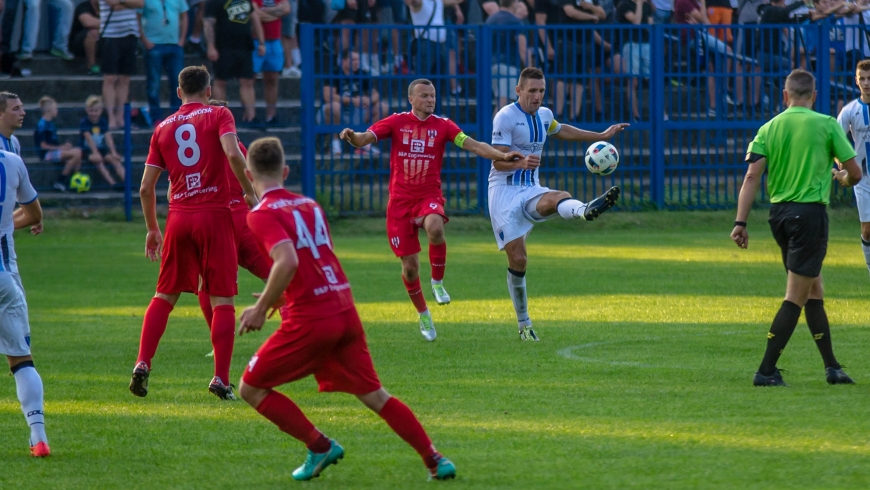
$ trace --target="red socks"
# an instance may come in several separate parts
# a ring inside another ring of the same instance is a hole
[[[151,362],[156,352],[160,340],[165,331],[170,313],[174,307],[169,302],[161,298],[153,297],[145,313],[140,340],[140,345],[137,362],[144,361],[150,370],[151,366]]]
[[[395,397],[391,397],[384,406],[379,414],[393,430],[419,454],[429,468],[436,466],[440,456],[435,449],[430,439],[412,411],[403,403]]]
[[[214,354],[215,376],[219,377],[224,384],[228,386],[230,383],[230,368],[235,336],[235,310],[233,305],[218,305],[214,309],[211,327],[211,339],[214,350]]]
[[[429,257],[431,269],[431,279],[437,281],[442,281],[444,276],[446,263],[447,247],[446,242],[439,245],[429,244]]]
[[[427,309],[426,300],[422,293],[419,277],[412,282],[408,282],[403,275],[402,278],[403,282],[408,292],[410,298],[418,313],[424,313]]]
[[[211,328],[213,311],[212,310],[210,298],[209,294],[201,291],[198,294],[198,298],[201,310],[210,330]]]
[[[271,391],[255,410],[276,425],[282,431],[304,443],[308,449],[316,453],[324,453],[330,450],[329,440],[319,431],[313,425],[294,402],[279,392]]]

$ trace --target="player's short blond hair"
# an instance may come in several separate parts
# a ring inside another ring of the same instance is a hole
[[[426,79],[417,79],[412,81],[408,88],[408,96],[410,97],[414,94],[414,90],[417,85],[421,85],[434,86],[430,80]]]
[[[97,105],[98,104],[103,104],[103,100],[101,96],[97,95],[91,95],[86,99],[85,103],[85,107],[89,109]]]
[[[285,163],[285,157],[281,141],[275,137],[266,137],[255,140],[248,148],[247,161],[249,169],[258,174],[273,176],[281,176]]]
[[[519,76],[518,86],[522,88],[525,84],[525,80],[533,79],[544,80],[544,74],[540,69],[532,67],[528,67],[523,69]]]
[[[856,69],[856,74],[857,72],[858,71],[870,71],[870,59],[866,59],[859,62],[858,63]]]

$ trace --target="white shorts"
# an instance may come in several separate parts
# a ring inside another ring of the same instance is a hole
[[[859,214],[859,218],[860,222],[865,223],[870,222],[870,188],[860,184],[853,187]]]
[[[20,276],[16,273],[0,272],[0,354],[11,356],[23,356],[30,355],[30,331],[27,306],[24,291],[20,280]]]
[[[536,222],[546,221],[549,217],[539,219],[531,216],[526,209],[528,203],[536,204],[540,197],[552,190],[546,187],[538,186],[523,186],[491,185],[488,192],[489,200],[489,211],[494,234],[499,250],[503,249],[506,244],[518,238],[528,235]]]

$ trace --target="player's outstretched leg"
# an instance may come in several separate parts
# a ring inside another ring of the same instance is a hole
[[[416,450],[421,457],[429,472],[429,479],[443,480],[456,478],[456,468],[452,462],[437,451],[419,421],[409,407],[396,398],[389,394],[382,388],[374,392],[357,396],[369,408],[380,415],[395,433]]]
[[[235,310],[233,304],[217,304],[214,308],[211,329],[211,339],[214,350],[214,377],[209,385],[209,391],[222,400],[236,400],[233,390],[233,385],[229,383],[229,374],[235,336]],[[232,297],[223,299],[232,301]]]
[[[144,316],[137,362],[134,368],[129,390],[136,396],[143,397],[148,394],[148,381],[150,374],[151,362],[155,354],[161,338],[166,328],[169,316],[174,306],[175,301],[170,301],[159,296],[155,296],[151,301]],[[177,294],[170,298],[177,300]]]
[[[442,305],[446,305],[450,303],[451,299],[443,284],[443,280],[445,272],[447,251],[446,241],[440,244],[429,244],[429,255],[431,270],[431,286],[433,295],[437,304]]]
[[[826,379],[829,384],[853,384],[854,382],[843,370],[841,365],[837,361],[833,353],[829,322],[824,307],[824,299],[809,299],[805,305],[804,312],[807,324],[825,364],[826,374]]]
[[[560,200],[556,205],[556,210],[561,217],[565,219],[581,219],[591,221],[597,218],[604,212],[613,207],[617,201],[620,193],[620,187],[612,187],[606,192],[588,203],[584,203],[571,197],[567,197]]]
[[[309,480],[319,476],[322,471],[330,465],[335,464],[344,457],[344,450],[339,444],[323,435],[307,418],[294,402],[282,394],[273,390],[257,388],[247,384],[242,380],[240,390],[241,397],[259,413],[273,423],[282,431],[304,443],[308,449],[308,455],[303,465],[293,471],[292,477],[297,480]]]
[[[17,394],[23,413],[31,431],[30,440],[30,449],[32,457],[46,457],[50,455],[50,450],[45,430],[43,406],[43,384],[41,378],[35,368],[32,360],[25,360],[14,365],[10,368],[16,381]]]
[[[200,307],[208,327],[211,331],[211,327],[213,315],[213,310],[211,305],[210,296],[205,291],[201,291],[197,294]],[[208,357],[214,357],[214,348],[205,356]]]

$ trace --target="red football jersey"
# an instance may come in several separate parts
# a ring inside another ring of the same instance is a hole
[[[228,180],[230,191],[230,200],[229,205],[232,210],[241,209],[247,210],[248,206],[244,198],[244,191],[240,183],[233,172],[231,168],[228,167]],[[247,157],[247,150],[244,144],[239,141],[239,147],[244,157]],[[228,160],[226,165],[229,165]]]
[[[280,40],[282,33],[282,18],[271,21],[263,21],[262,24],[264,34],[264,38],[266,41],[275,40]],[[285,0],[252,0],[257,6],[259,8],[276,6]]]
[[[196,103],[183,104],[177,112],[160,123],[153,133],[146,164],[168,171],[171,184],[170,193],[170,208],[180,210],[226,209],[230,200],[228,174],[232,176],[219,138],[226,134],[235,134],[236,130],[233,116],[227,108]]]
[[[442,170],[445,148],[448,142],[453,142],[457,135],[463,131],[450,119],[432,115],[422,120],[409,111],[392,115],[372,125],[368,130],[374,134],[378,140],[389,138],[393,140],[390,158],[391,174],[389,188],[390,197],[397,199],[416,199],[442,196],[440,175]]]
[[[336,315],[354,307],[350,285],[333,250],[331,238],[323,210],[314,200],[290,192],[282,188],[276,188],[267,191],[248,215],[247,222],[250,229],[256,236],[264,256],[269,258],[275,246],[289,241],[295,246],[299,264],[293,279],[285,291],[286,305],[281,311],[282,319],[294,321]]]

